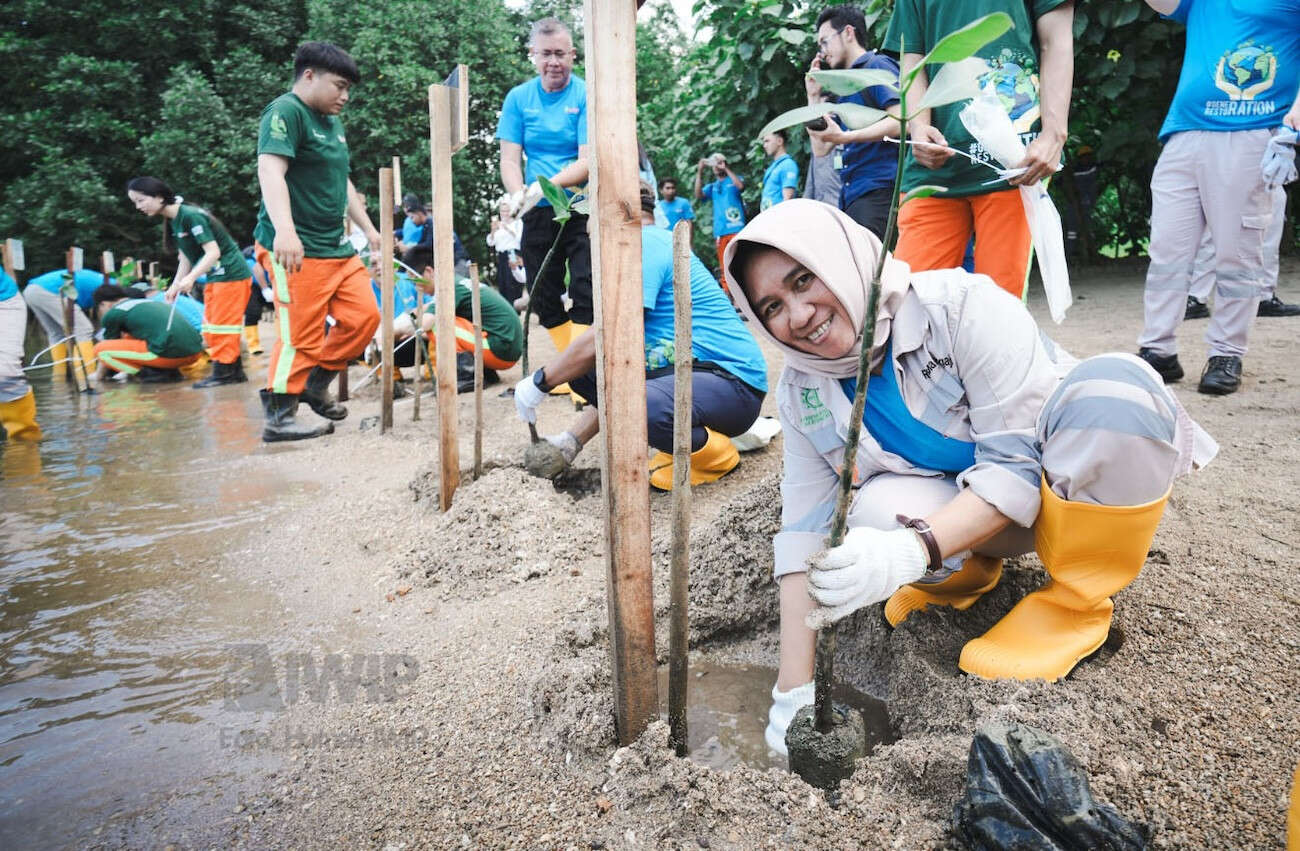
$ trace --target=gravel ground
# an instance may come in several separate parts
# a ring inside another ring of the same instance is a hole
[[[1151,827],[1153,846],[1175,848],[1281,848],[1287,790],[1300,747],[1300,665],[1297,494],[1299,380],[1292,372],[1300,319],[1263,319],[1255,325],[1242,392],[1222,399],[1196,395],[1193,382],[1204,359],[1203,320],[1184,325],[1182,401],[1223,447],[1213,465],[1176,485],[1143,574],[1117,600],[1114,635],[1101,653],[1059,684],[978,681],[956,671],[958,651],[1044,578],[1036,556],[1011,560],[1000,587],[967,612],[925,612],[890,633],[875,606],[856,615],[841,629],[838,675],[887,702],[898,738],[861,761],[838,807],[780,769],[717,771],[670,755],[665,724],[656,722],[631,748],[616,748],[610,694],[599,496],[560,491],[517,470],[527,434],[497,387],[487,394],[486,475],[461,487],[454,509],[441,516],[433,505],[436,403],[427,401],[421,423],[411,423],[409,403],[398,407],[396,430],[384,436],[352,426],[375,407],[364,399],[334,437],[266,454],[266,463],[318,470],[332,486],[311,509],[294,512],[295,531],[241,560],[279,564],[287,621],[329,625],[346,652],[402,654],[419,670],[391,700],[302,702],[248,723],[260,736],[135,821],[92,838],[95,844],[194,847],[559,848],[952,847],[951,812],[962,789],[967,750],[975,728],[998,719],[1032,723],[1058,736],[1089,771],[1096,796]],[[712,660],[775,665],[775,608],[770,539],[779,515],[779,439],[721,482],[696,490],[692,554],[692,644]],[[1048,333],[1077,355],[1132,349],[1141,314],[1141,277],[1124,269],[1078,279],[1069,320]],[[661,648],[665,639],[668,497],[652,497]],[[571,416],[564,400],[543,404],[541,431],[555,431]],[[462,459],[468,469],[473,407],[461,397]],[[1292,267],[1283,276],[1283,298],[1300,301],[1300,277]],[[252,777],[235,791],[223,781],[232,768]],[[600,461],[593,446],[578,465],[593,470]],[[550,342],[538,333],[535,357],[544,362]],[[1030,305],[1047,326],[1044,305]]]

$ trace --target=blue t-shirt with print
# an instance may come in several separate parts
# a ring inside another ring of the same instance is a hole
[[[846,144],[841,150],[841,209],[845,209],[868,192],[893,185],[897,169],[897,149],[884,141]],[[896,88],[882,85],[875,85],[836,100],[842,103],[852,103],[883,110],[899,102]],[[888,56],[870,50],[853,63],[851,68],[889,71],[897,78],[900,66]]]
[[[1183,62],[1176,93],[1159,135],[1161,143],[1174,133],[1187,130],[1232,131],[1277,127],[1296,101],[1300,80],[1300,0],[1183,0],[1169,17],[1186,24],[1187,34]]]
[[[394,288],[394,317],[417,310],[419,306],[418,299],[418,292],[412,279],[405,272],[400,272],[395,275]],[[372,278],[370,282],[377,307],[382,305],[382,295],[379,282]]]
[[[496,139],[521,145],[525,159],[524,170],[524,184],[532,183],[539,175],[550,178],[577,159],[579,146],[587,144],[586,89],[585,80],[571,74],[568,84],[557,92],[548,92],[543,89],[540,77],[532,79],[513,88],[506,96],[496,132]],[[537,206],[550,206],[543,198]]]
[[[659,221],[661,215],[664,222],[663,226],[670,231],[674,228],[678,221],[684,220],[693,221],[695,217],[692,206],[686,198],[678,196],[671,201],[660,199],[656,206],[656,220]]]
[[[740,192],[728,175],[701,188],[702,196],[713,203],[713,234],[715,239],[738,232],[743,229],[746,223],[744,208]]]
[[[758,345],[717,282],[698,258],[691,254],[691,323],[693,360],[712,362],[758,391],[767,392],[766,364]],[[670,232],[658,227],[642,226],[642,268],[646,370],[660,369],[675,364],[674,345],[673,240]]]
[[[77,292],[76,302],[79,307],[88,310],[93,307],[93,292],[105,282],[104,274],[85,269],[75,272],[75,284]],[[34,285],[54,294],[59,294],[67,274],[66,270],[59,269],[31,278],[28,282],[28,286]]]
[[[4,301],[14,297],[18,292],[17,282],[1,269],[0,272],[0,301]]]
[[[783,190],[787,188],[798,191],[799,169],[793,158],[787,154],[783,154],[768,165],[763,176],[760,210],[765,210],[785,200]]]

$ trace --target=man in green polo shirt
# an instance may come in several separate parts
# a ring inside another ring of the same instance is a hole
[[[182,317],[177,317],[175,308],[162,302],[135,298],[121,287],[113,284],[102,284],[93,295],[104,339],[95,346],[98,367],[96,378],[103,379],[110,372],[137,375],[144,381],[181,380],[180,369],[197,361],[203,349],[203,342],[197,329]]]
[[[319,416],[341,421],[348,413],[327,391],[333,377],[363,352],[380,321],[370,289],[370,275],[343,234],[345,214],[365,233],[372,252],[378,252],[379,236],[349,178],[349,152],[343,126],[337,116],[349,99],[350,88],[360,77],[353,58],[332,43],[308,42],[299,47],[294,60],[295,80],[291,91],[273,100],[262,113],[258,143],[258,175],[263,199],[255,231],[257,262],[269,272],[275,301],[279,338],[272,348],[267,387],[261,392],[266,421],[263,432],[264,441],[298,440],[328,433],[333,427],[297,425],[294,413],[301,397]],[[326,334],[326,315],[335,321]]]

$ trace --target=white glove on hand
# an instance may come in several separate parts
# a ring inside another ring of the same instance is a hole
[[[525,190],[521,189],[507,196],[507,202],[509,203],[512,216],[517,217],[523,204]]]
[[[564,459],[566,463],[571,465],[582,447],[575,436],[567,430],[557,435],[550,435],[542,436],[544,440],[556,448]]]
[[[808,560],[808,594],[819,605],[806,617],[806,626],[815,630],[834,623],[864,606],[885,600],[899,588],[923,577],[928,561],[928,554],[916,534],[909,527],[887,531],[866,527],[855,527],[848,532],[841,546],[814,554]]]
[[[543,192],[538,182],[534,181],[527,186],[523,192],[521,198],[521,204],[516,216],[521,216],[531,210],[544,196]]]
[[[1300,134],[1288,127],[1284,127],[1269,140],[1261,161],[1261,173],[1267,188],[1273,190],[1297,179],[1298,174],[1295,162],[1296,156],[1296,146],[1300,141]]]
[[[536,409],[548,395],[536,385],[535,374],[526,376],[515,386],[514,399],[518,416],[524,421],[531,424],[536,424]]]
[[[783,756],[788,757],[785,739],[788,728],[798,710],[804,706],[812,704],[815,698],[815,687],[813,681],[781,693],[774,684],[772,692],[773,703],[769,711],[769,723],[765,731],[765,739],[769,748]]]

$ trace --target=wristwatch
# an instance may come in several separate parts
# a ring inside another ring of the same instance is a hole
[[[923,518],[909,518],[901,514],[896,516],[896,520],[903,526],[912,529],[921,541],[929,557],[926,571],[927,575],[937,573],[944,569],[941,552],[930,526]]]

